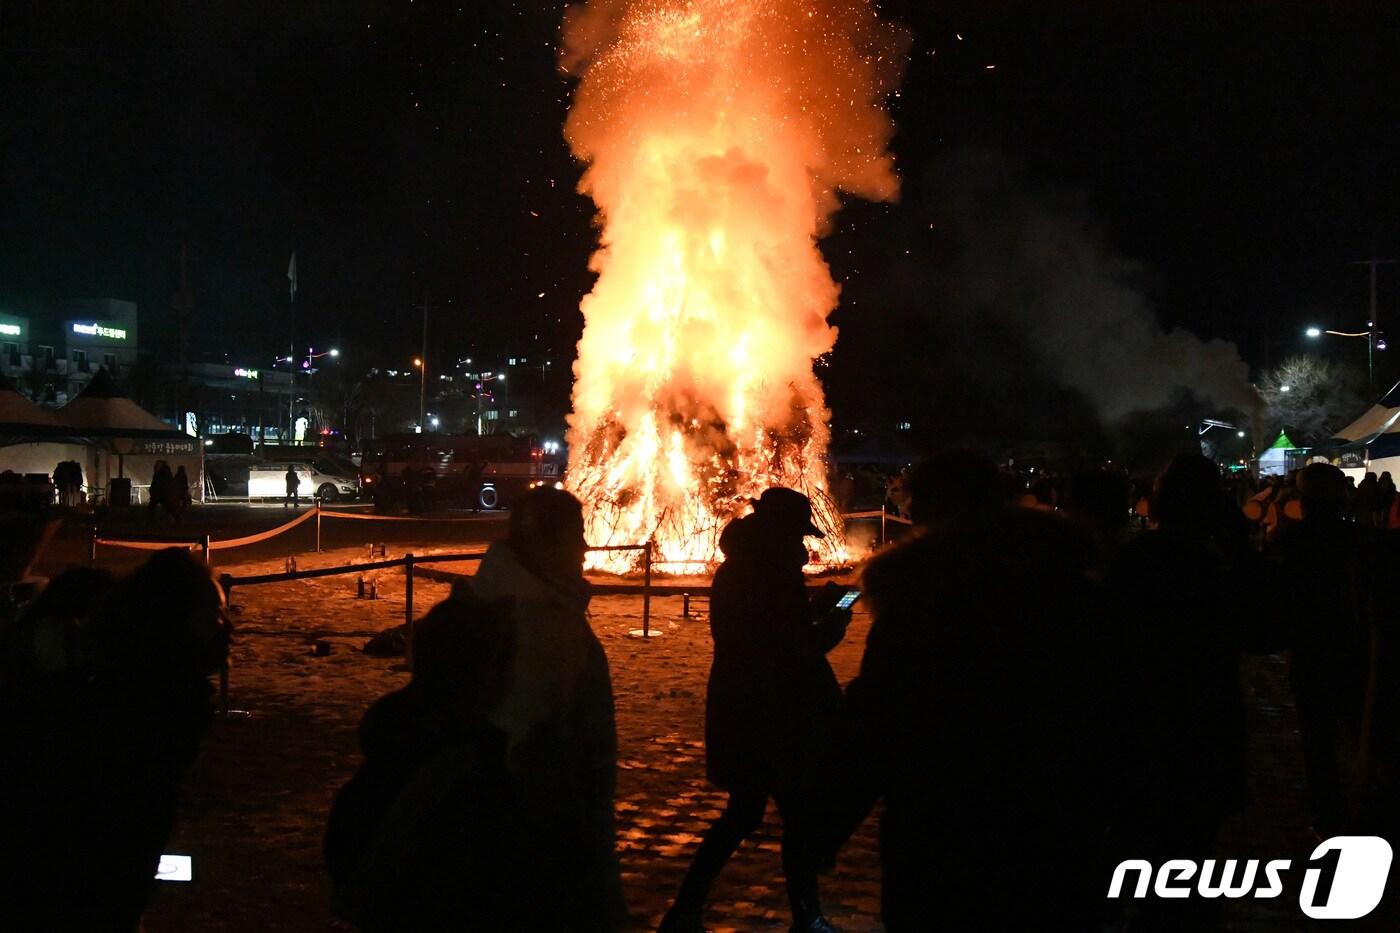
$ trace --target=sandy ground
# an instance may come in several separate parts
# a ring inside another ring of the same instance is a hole
[[[404,576],[398,570],[377,572],[379,600],[356,600],[353,575],[244,588],[233,594],[240,637],[233,651],[231,704],[252,714],[217,723],[190,778],[170,850],[194,855],[196,882],[163,885],[145,918],[148,933],[344,930],[327,912],[328,888],[321,857],[321,837],[331,797],[359,764],[355,729],[369,702],[408,681],[402,661],[370,658],[359,651],[367,637],[404,619]],[[653,601],[653,622],[662,635],[647,642],[627,635],[640,626],[640,597],[596,597],[592,622],[609,656],[616,691],[621,758],[617,810],[625,888],[637,930],[652,929],[666,907],[700,835],[723,801],[703,777],[703,706],[710,647],[702,600],[699,618],[684,619],[679,597]],[[1267,657],[1250,662],[1246,673],[1254,734],[1255,804],[1229,828],[1224,849],[1253,857],[1306,857],[1305,821],[1298,809],[1301,770],[1281,661]],[[780,877],[777,828],[772,812],[760,833],[740,850],[716,887],[707,920],[716,931],[785,929],[788,917]],[[823,890],[828,914],[844,931],[879,931],[878,864],[873,817],[853,839]],[[1294,894],[1274,900],[1231,904],[1231,930],[1303,930]],[[831,653],[832,665],[844,683],[857,669],[870,618],[858,610],[846,641]],[[367,559],[362,548],[299,557],[301,569]],[[416,580],[414,605],[420,615],[447,594],[447,584]],[[238,575],[281,571],[280,558],[220,568]],[[330,656],[314,657],[309,643],[318,636],[332,643]]]

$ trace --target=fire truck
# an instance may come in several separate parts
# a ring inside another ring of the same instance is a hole
[[[427,433],[386,435],[370,442],[363,453],[360,469],[361,490],[374,498],[376,511],[387,513],[404,509],[422,511],[438,507],[469,507],[489,510],[507,508],[510,502],[528,489],[543,485],[555,486],[562,483],[562,461],[558,454],[545,452],[533,435],[458,435]]]

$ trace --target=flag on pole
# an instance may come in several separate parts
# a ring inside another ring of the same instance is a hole
[[[289,282],[290,293],[289,300],[294,300],[297,289],[297,277],[296,254],[294,250],[290,259],[287,275]]]

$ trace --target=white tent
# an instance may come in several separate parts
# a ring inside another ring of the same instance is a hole
[[[1318,448],[1314,452],[1328,457],[1329,461],[1359,481],[1368,472],[1380,473],[1388,471],[1400,477],[1400,383],[1397,383],[1375,404],[1349,425],[1337,432],[1332,445],[1325,448]]]
[[[173,471],[185,466],[193,499],[203,499],[203,446],[200,439],[187,435],[143,409],[120,392],[104,367],[98,370],[81,393],[57,412],[68,431],[85,439],[99,452],[90,474],[90,485],[109,491],[113,477],[130,479],[135,496],[139,501],[143,490],[148,490],[156,463],[165,460]]]
[[[20,394],[9,380],[0,374],[0,472],[32,476],[51,477],[57,464],[63,461],[76,461],[83,467],[85,477],[95,462],[92,449],[82,441],[68,436],[72,433],[54,411],[36,405]]]
[[[1258,457],[1258,472],[1260,476],[1285,475],[1288,471],[1288,453],[1297,449],[1285,433],[1281,432],[1273,444]]]

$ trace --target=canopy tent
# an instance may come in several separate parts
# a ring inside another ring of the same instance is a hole
[[[1281,432],[1273,444],[1258,457],[1258,472],[1260,476],[1285,475],[1288,471],[1288,453],[1299,450],[1287,436],[1285,432]]]
[[[60,410],[61,421],[77,432],[89,437],[188,437],[171,425],[150,414],[121,393],[105,368],[99,368],[83,391]]]
[[[1337,432],[1329,446],[1317,451],[1349,475],[1359,480],[1368,472],[1382,473],[1387,471],[1400,476],[1400,383],[1397,383],[1376,403],[1353,422]]]
[[[47,482],[59,462],[74,461],[80,463],[86,477],[95,463],[92,450],[84,440],[70,436],[72,432],[54,411],[40,407],[22,396],[11,381],[0,373],[0,473],[12,473],[27,477],[30,484]],[[53,496],[52,487],[44,486],[39,500]]]
[[[0,372],[0,437],[16,437],[23,438],[41,435],[55,435],[67,433],[67,429],[55,413],[33,403],[20,394],[15,386],[4,374]]]
[[[113,478],[129,478],[137,498],[149,487],[156,463],[164,460],[173,472],[184,466],[192,495],[197,500],[203,499],[203,444],[198,438],[187,435],[148,412],[121,393],[105,368],[100,368],[80,394],[59,410],[59,416],[71,432],[85,438],[98,453],[90,475],[98,488],[109,489]]]

